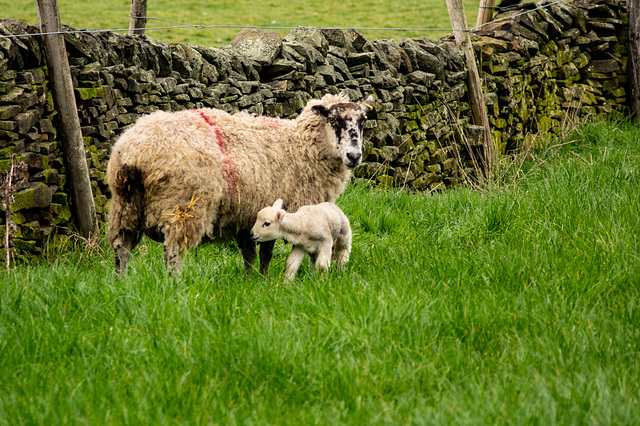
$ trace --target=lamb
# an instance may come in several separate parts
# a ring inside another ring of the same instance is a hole
[[[260,209],[277,198],[283,199],[283,206],[293,212],[304,205],[335,201],[344,190],[353,170],[362,161],[363,125],[374,98],[370,96],[362,103],[352,103],[345,94],[327,94],[319,100],[310,100],[296,119],[278,119],[241,112],[233,115],[219,109],[207,108],[174,112],[158,111],[142,117],[120,137],[113,147],[107,169],[107,178],[112,195],[108,221],[108,238],[115,253],[115,267],[118,275],[123,273],[130,259],[130,253],[144,234],[164,245],[164,261],[170,271],[179,271],[182,263],[180,253],[196,246],[203,240],[224,241],[235,239],[243,256],[245,273],[251,270],[257,257],[256,243],[250,237],[250,230]],[[260,243],[260,273],[267,275],[275,241]]]
[[[303,260],[305,253],[309,254],[311,261],[319,271],[326,271],[330,266],[332,257],[336,260],[339,268],[343,267],[348,260],[351,252],[352,236],[349,220],[339,207],[332,203],[326,202],[315,205],[302,206],[294,213],[288,213],[282,208],[283,200],[278,198],[272,206],[266,207],[259,211],[256,221],[251,231],[251,238],[258,242],[263,242],[282,239],[294,245],[286,262],[285,275],[285,280],[293,280]]]

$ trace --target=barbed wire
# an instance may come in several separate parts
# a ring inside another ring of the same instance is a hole
[[[224,24],[213,25],[195,24],[190,24],[154,17],[142,17],[129,15],[130,18],[139,19],[143,19],[146,21],[155,20],[170,23],[177,25],[169,26],[147,27],[142,29],[146,31],[179,29],[190,28],[202,29],[225,28],[277,30],[309,29],[312,30],[344,30],[367,31],[387,31],[410,32],[428,32],[432,31],[443,32],[453,32],[457,31],[472,32],[490,24],[514,19],[515,17],[535,12],[535,11],[547,8],[560,3],[571,2],[574,0],[559,0],[552,3],[540,6],[534,9],[527,10],[520,13],[496,20],[468,29],[436,28],[397,28],[375,27],[318,27],[296,26],[256,26]],[[31,33],[19,34],[4,34],[0,35],[0,39],[11,38],[16,38],[71,34],[97,34],[113,32],[130,32],[130,28],[120,28],[118,29],[99,29],[91,30],[85,29],[64,31]],[[495,9],[506,9],[494,6]]]

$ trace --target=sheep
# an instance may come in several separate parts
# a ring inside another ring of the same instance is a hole
[[[252,269],[257,256],[256,244],[250,237],[250,230],[260,209],[276,198],[282,198],[287,209],[294,211],[304,205],[336,200],[344,190],[354,168],[362,162],[363,125],[373,102],[371,95],[362,103],[352,103],[345,94],[328,94],[320,99],[310,100],[296,119],[279,119],[240,112],[232,115],[219,109],[207,108],[171,112],[157,111],[138,119],[114,144],[107,168],[107,179],[112,195],[108,217],[108,239],[115,253],[115,268],[118,275],[124,273],[132,251],[144,234],[164,245],[164,261],[170,272],[179,271],[182,263],[180,253],[196,246],[202,241],[228,241],[235,238],[243,257],[245,274]],[[275,241],[260,243],[260,273],[267,275]]]
[[[352,241],[352,234],[348,218],[337,205],[328,202],[300,207],[295,213],[288,213],[282,208],[283,200],[278,198],[272,206],[266,207],[259,211],[256,221],[251,231],[251,237],[254,241],[261,242],[283,239],[294,246],[286,262],[285,275],[285,280],[293,280],[303,260],[305,253],[309,255],[311,261],[319,271],[325,271],[329,268],[332,257],[336,260],[339,268],[343,267],[349,259]]]

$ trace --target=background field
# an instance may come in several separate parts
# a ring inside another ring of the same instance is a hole
[[[639,239],[640,129],[623,124],[586,125],[555,147],[536,151],[525,163],[513,162],[496,182],[477,190],[461,189],[434,195],[370,189],[364,182],[352,184],[338,202],[353,223],[354,251],[346,270],[318,277],[304,266],[297,282],[288,284],[280,279],[287,248],[278,242],[270,277],[243,276],[241,258],[234,246],[205,246],[189,253],[182,276],[171,278],[164,273],[160,245],[147,241],[137,250],[127,275],[115,281],[111,254],[104,243],[92,250],[53,253],[42,264],[23,265],[0,275],[0,424],[174,424],[408,424],[637,424],[640,414],[640,252]]]
[[[208,245],[188,254],[182,276],[169,278],[164,271],[160,246],[147,240],[137,249],[127,275],[115,281],[112,254],[105,243],[52,253],[41,262],[0,272],[0,424],[309,424],[637,424],[640,417],[640,196],[640,129],[621,122],[584,125],[552,147],[538,149],[502,166],[502,175],[485,187],[426,194],[377,190],[362,182],[351,184],[338,203],[352,220],[355,250],[345,271],[318,276],[304,266],[296,283],[284,284],[281,276],[288,247],[278,242],[270,277],[242,275],[242,260],[235,246]],[[216,3],[150,0],[149,15],[192,24],[303,25],[417,27],[450,27],[444,2],[265,2],[260,5],[244,1]],[[128,27],[129,0],[91,2],[59,1],[63,22],[78,28],[104,29]],[[213,46],[230,42],[239,30],[188,29],[149,32],[155,38]],[[33,2],[0,0],[1,16],[37,23]],[[437,37],[443,34],[371,33],[368,38]],[[477,2],[465,2],[469,24],[475,22]]]
[[[148,0],[148,16],[193,25],[232,25],[293,27],[298,26],[330,27],[421,28],[451,28],[445,2],[440,0],[386,0],[336,1],[298,0],[287,2],[272,0],[261,2],[246,0],[222,0],[214,2],[206,2],[195,0]],[[58,0],[61,21],[76,28],[99,29],[127,29],[129,25],[130,0],[88,1],[76,0]],[[204,46],[218,46],[231,43],[241,28],[224,28],[206,29],[188,28],[190,29],[150,30],[147,34],[154,38],[174,42],[187,42]],[[11,18],[37,25],[37,14],[34,2],[24,1],[0,0],[0,18]],[[405,37],[424,37],[438,39],[449,32],[436,32],[360,31],[369,39],[401,39]],[[463,0],[469,26],[475,26],[478,10],[479,0]],[[154,20],[147,23],[148,27],[168,27],[176,24]],[[288,30],[280,30],[283,36]]]

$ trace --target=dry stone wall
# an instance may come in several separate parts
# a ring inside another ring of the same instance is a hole
[[[461,184],[461,176],[472,169],[472,157],[480,147],[482,129],[472,124],[463,56],[449,37],[437,42],[428,39],[368,40],[355,31],[298,28],[282,39],[277,33],[245,29],[230,46],[215,48],[164,42],[145,37],[107,33],[65,35],[95,201],[100,220],[103,224],[110,197],[104,174],[111,146],[121,132],[141,115],[159,110],[211,107],[293,118],[309,99],[328,93],[345,92],[356,102],[372,93],[376,108],[366,126],[366,158],[354,175],[380,185],[404,187],[420,191],[443,189]],[[622,115],[626,108],[627,30],[626,3],[622,0],[565,2],[489,25],[472,36],[479,62],[494,139],[500,152],[518,148],[527,133],[558,134],[569,117]],[[26,256],[36,255],[74,229],[65,167],[59,136],[58,122],[40,37],[0,38],[0,172],[6,173],[13,158],[27,167],[28,180],[17,187],[10,214],[18,227],[14,239],[16,248]],[[0,22],[0,35],[38,33],[37,27],[5,19]],[[534,8],[534,4],[523,4],[520,11]],[[3,215],[0,235],[6,228]],[[495,18],[510,18],[505,13]]]

